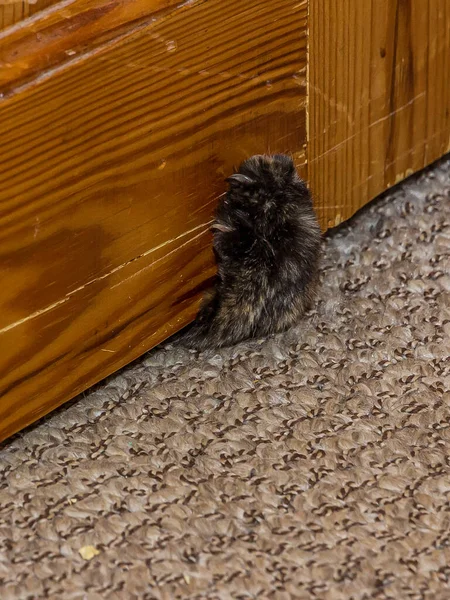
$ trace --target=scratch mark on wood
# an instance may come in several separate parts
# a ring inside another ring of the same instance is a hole
[[[426,92],[422,92],[413,98],[405,104],[397,109],[371,123],[365,130],[369,130],[382,123],[388,120],[397,115],[406,109],[422,97],[425,96]],[[363,130],[357,132],[346,138],[334,146],[310,161],[310,164],[316,163],[324,157],[334,152],[362,134]]]
[[[167,257],[177,252],[182,248],[186,246],[193,241],[197,239],[206,233],[208,229],[204,229],[204,230],[184,243],[178,246],[174,249],[167,253],[162,257],[147,265],[127,278],[121,280],[121,281],[110,288],[112,290],[122,285],[152,267],[163,260]]]
[[[174,249],[145,267],[140,271],[148,269],[167,257],[172,254],[207,232],[209,225],[213,222],[211,220],[196,227],[147,251],[139,255],[116,267],[107,273],[91,280],[71,291],[58,301],[51,304],[46,307],[32,313],[23,318],[0,329],[0,334],[2,334],[56,308],[61,305],[69,301],[73,296],[87,287],[93,284],[108,278],[115,273],[121,270],[130,264],[151,254],[187,236],[200,229],[204,230],[197,235],[192,237],[183,244]],[[137,274],[133,274],[130,278],[125,279],[111,288],[112,290]]]

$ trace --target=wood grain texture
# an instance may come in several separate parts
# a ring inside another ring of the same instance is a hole
[[[109,43],[116,45],[121,37],[129,37],[149,24],[165,16],[178,7],[182,7],[186,3],[180,0],[73,0],[56,5],[51,11],[47,11],[38,18],[7,32],[0,36],[0,87],[4,97],[12,94],[19,88],[39,76],[51,73],[52,69],[63,67],[71,62],[88,59],[90,55],[101,49],[105,50]]]
[[[0,102],[1,141],[0,150],[0,266],[5,282],[0,293],[0,439],[9,435],[122,366],[188,323],[194,316],[202,289],[214,272],[208,227],[218,197],[225,190],[224,177],[243,159],[256,152],[292,152],[299,164],[303,164],[306,135],[306,2],[297,0],[197,1],[161,13],[127,32],[121,30],[118,40],[91,46],[86,28],[80,39],[80,57],[67,63],[54,56],[46,70],[36,66],[35,44],[28,45],[32,74],[26,70],[26,55],[20,41],[22,66],[15,73],[9,95]],[[2,49],[8,48],[8,39],[2,38]],[[9,43],[18,43],[15,30]]]
[[[310,59],[309,70],[309,139],[308,144],[309,176],[322,222],[331,227],[346,219],[369,200],[407,176],[420,169],[450,150],[450,0],[311,0],[309,12]]]
[[[0,3],[0,31],[22,21],[28,17],[33,15],[61,1],[59,0],[36,0],[32,1],[16,0],[2,0]]]

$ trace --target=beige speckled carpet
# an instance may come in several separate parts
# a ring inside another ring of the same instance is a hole
[[[0,446],[0,599],[197,599],[450,600],[450,186],[450,162],[448,158],[365,209],[349,224],[326,238],[321,301],[309,318],[287,334],[212,354],[189,353],[171,342],[30,429]]]

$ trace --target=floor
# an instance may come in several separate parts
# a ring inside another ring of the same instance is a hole
[[[315,310],[295,329],[277,337],[214,353],[190,353],[171,341],[0,447],[0,582],[2,599],[189,599],[356,600],[371,599],[446,600],[450,599],[450,194],[450,162],[448,158],[379,199],[326,238],[321,297]]]

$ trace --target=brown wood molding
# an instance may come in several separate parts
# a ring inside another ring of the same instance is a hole
[[[402,179],[426,166],[450,150],[450,0],[322,0],[310,2],[309,128],[310,136],[308,143],[309,177],[321,219],[326,226],[332,226],[345,220],[367,202]]]
[[[0,31],[13,25],[19,23],[35,14],[40,12],[61,1],[62,0],[2,0],[0,4]]]
[[[11,94],[13,90],[36,77],[48,76],[50,70],[72,62],[85,59],[93,53],[100,51],[108,52],[110,44],[117,45],[120,40],[131,35],[139,35],[139,28],[152,28],[155,21],[186,5],[182,0],[74,0],[59,3],[22,26],[0,33],[0,88],[4,96]]]
[[[257,152],[292,152],[300,166],[304,165],[306,133],[306,0],[227,0],[196,1],[141,22],[130,34],[129,25],[139,19],[144,2],[87,2],[80,0],[69,5],[71,10],[93,4],[110,7],[85,24],[77,11],[77,27],[68,27],[60,6],[36,16],[32,26],[42,32],[48,58],[34,44],[35,35],[14,28],[2,37],[2,61],[16,42],[20,60],[9,59],[9,96],[0,101],[1,142],[0,147],[0,269],[6,282],[0,293],[0,438],[6,437],[135,358],[189,322],[195,314],[202,288],[214,271],[208,228],[218,196],[225,191],[224,179],[238,162]],[[77,39],[82,57],[65,63],[64,53]],[[100,30],[121,35],[99,47],[96,32]]]

